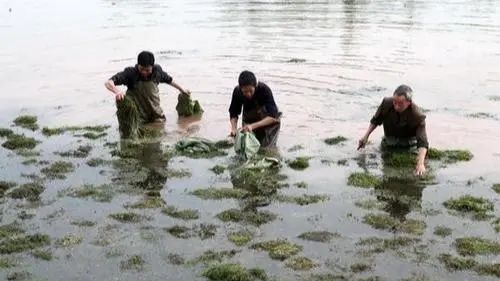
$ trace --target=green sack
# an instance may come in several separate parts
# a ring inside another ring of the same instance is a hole
[[[187,117],[195,114],[199,114],[203,112],[203,110],[197,100],[193,101],[190,96],[182,93],[181,92],[178,96],[178,102],[176,106],[176,110],[177,110],[179,116]]]
[[[255,136],[254,133],[244,132],[240,131],[237,136],[236,138],[235,145],[235,152],[246,159],[250,159],[259,151],[260,147],[260,143]]]

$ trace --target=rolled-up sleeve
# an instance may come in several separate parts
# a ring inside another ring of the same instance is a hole
[[[419,122],[417,126],[416,131],[417,147],[420,148],[429,148],[428,137],[427,139],[425,116],[423,116]]]
[[[384,119],[383,112],[385,111],[384,106],[385,108],[385,99],[383,99],[382,103],[381,103],[376,112],[373,116],[370,121],[371,124],[378,126],[382,124]]]
[[[230,119],[237,118],[241,113],[243,104],[239,96],[239,88],[237,87],[235,87],[233,91],[232,97],[229,109]]]
[[[115,85],[128,85],[134,70],[135,69],[131,67],[127,67],[121,72],[119,72],[112,76],[109,80],[111,80],[113,81]]]
[[[170,75],[161,68],[161,66],[157,65],[156,68],[157,68],[156,70],[159,76],[159,81],[160,83],[164,83],[171,84],[172,83],[173,79]]]

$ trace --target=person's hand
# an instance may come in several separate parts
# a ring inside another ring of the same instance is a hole
[[[368,138],[366,137],[361,138],[358,142],[358,146],[357,150],[359,150],[365,147],[368,141]]]
[[[248,125],[243,126],[242,131],[245,132],[252,132],[253,130],[253,129],[252,125],[248,124]]]
[[[125,95],[124,93],[120,91],[121,92],[116,93],[115,96],[116,100],[119,101],[123,100],[125,96]]]
[[[190,96],[191,94],[191,92],[189,90],[185,89],[184,88],[181,92],[186,95]]]
[[[424,164],[423,163],[421,164],[417,164],[416,168],[415,169],[415,175],[418,176],[422,176],[426,173],[426,169]]]
[[[231,137],[236,137],[237,133],[238,132],[234,129],[231,129],[231,131],[229,135]]]

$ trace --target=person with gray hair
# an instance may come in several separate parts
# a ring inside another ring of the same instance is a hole
[[[419,176],[425,174],[426,170],[424,161],[429,147],[426,131],[426,125],[425,121],[426,117],[418,106],[413,101],[413,90],[408,85],[400,85],[394,92],[393,96],[384,98],[370,122],[370,124],[365,134],[359,141],[358,150],[365,146],[371,133],[381,124],[384,128],[384,136],[382,143],[382,148],[410,148],[415,147],[418,149],[417,162],[415,169],[415,174]]]

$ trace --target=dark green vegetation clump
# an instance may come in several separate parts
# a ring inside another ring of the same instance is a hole
[[[166,203],[165,202],[161,197],[155,196],[146,196],[146,197],[138,202],[135,203],[127,206],[128,207],[138,209],[150,209],[161,208],[165,207]]]
[[[268,211],[241,210],[239,209],[229,209],[218,214],[217,216],[221,221],[228,222],[237,222],[246,223],[257,226],[268,223],[276,219],[277,217],[276,215]]]
[[[429,159],[442,161],[446,163],[455,163],[461,161],[468,161],[472,160],[473,156],[473,155],[470,151],[466,150],[439,150],[434,148],[430,148],[428,151],[427,156]]]
[[[323,141],[328,145],[335,145],[339,144],[348,140],[346,137],[340,136],[335,136],[337,137],[328,138]]]
[[[369,247],[368,253],[382,253],[388,250],[396,251],[406,247],[412,246],[416,243],[420,241],[419,239],[408,237],[402,236],[398,236],[400,237],[388,238],[385,239],[377,237],[372,237],[360,240],[356,245]]]
[[[309,157],[298,157],[294,160],[290,161],[288,161],[288,166],[293,169],[296,170],[304,170],[308,168],[309,166]]]
[[[299,245],[295,244],[283,239],[278,239],[276,240],[272,240],[264,242],[257,243],[251,246],[251,249],[254,249],[262,251],[266,251],[272,259],[279,260],[285,260],[290,257],[295,255],[302,251],[303,247]]]
[[[492,187],[493,191],[494,191],[499,194],[500,194],[500,184],[494,184]]]
[[[499,242],[481,238],[477,237],[466,237],[457,239],[456,238],[455,245],[458,253],[464,256],[486,255],[491,254],[497,255],[500,254],[500,244]]]
[[[494,227],[495,232],[499,233],[500,231],[500,218],[497,219],[492,222],[492,226]]]
[[[402,222],[396,219],[389,215],[385,214],[368,214],[364,216],[363,222],[370,225],[376,229],[387,230],[400,231],[406,233],[418,235],[422,235],[426,228],[425,222],[417,220],[409,219]]]
[[[500,278],[500,263],[497,263],[493,264],[481,264],[475,267],[474,269],[478,274],[483,275],[488,275],[495,276]]]
[[[134,255],[129,258],[125,260],[120,263],[120,268],[123,270],[127,270],[142,271],[144,268],[146,263],[144,259],[140,256],[138,255]]]
[[[50,245],[50,238],[48,235],[38,234],[31,235],[19,236],[18,235],[6,237],[0,240],[0,254],[9,254],[22,252]]]
[[[10,129],[6,128],[5,128],[0,128],[0,137],[9,137],[15,133]]]
[[[96,222],[87,220],[79,220],[75,221],[73,221],[72,220],[71,225],[73,225],[81,227],[92,227],[96,225]]]
[[[452,233],[452,229],[444,226],[436,226],[434,230],[434,234],[438,236],[445,237],[450,236]]]
[[[318,203],[321,202],[325,201],[329,199],[329,196],[325,195],[317,195],[319,194],[312,195],[304,194],[300,196],[280,195],[275,196],[275,199],[279,202],[292,203],[297,204],[301,206]]]
[[[370,270],[372,269],[372,266],[370,264],[362,263],[355,263],[350,266],[351,271],[354,273],[358,273]]]
[[[190,194],[206,200],[209,199],[213,200],[230,199],[242,199],[249,194],[249,192],[245,190],[236,188],[208,188],[204,189],[199,189],[195,190],[192,192]]]
[[[408,152],[392,152],[390,153],[385,153],[383,156],[383,160],[385,165],[390,167],[399,168],[414,167],[416,164],[416,155]]]
[[[92,149],[92,146],[88,145],[81,145],[75,150],[71,150],[59,152],[56,152],[54,153],[63,157],[85,158],[89,155]]]
[[[17,265],[17,261],[15,259],[8,257],[0,257],[0,269],[5,269],[15,267]]]
[[[56,245],[60,246],[61,247],[71,247],[79,244],[83,241],[83,237],[77,235],[71,234],[69,234],[61,238],[56,241]]]
[[[365,172],[356,172],[351,174],[348,178],[348,185],[365,188],[374,187],[379,185],[382,183],[382,179]]]
[[[94,158],[90,159],[86,162],[88,166],[92,167],[96,167],[101,166],[107,163],[107,161],[101,158]]]
[[[211,266],[202,273],[202,275],[211,281],[267,281],[268,279],[267,274],[261,269],[256,268],[248,269],[239,264],[218,264]]]
[[[490,217],[487,213],[494,210],[494,205],[490,200],[483,198],[476,197],[469,195],[465,195],[455,199],[451,199],[445,202],[444,201],[444,206],[449,209],[457,211],[463,213],[468,213],[473,215],[477,219],[484,219]]]
[[[23,135],[15,134],[11,134],[7,139],[2,145],[5,148],[11,150],[16,150],[25,149],[30,150],[35,148],[39,142],[33,138]]]
[[[226,167],[220,165],[216,165],[210,169],[211,171],[217,175],[223,174],[226,168]]]
[[[6,191],[7,191],[12,188],[16,187],[18,185],[14,182],[2,181],[0,181],[0,198],[4,196]]]
[[[12,122],[15,124],[15,125],[20,127],[34,131],[38,129],[39,127],[37,124],[37,120],[38,120],[36,116],[27,115],[23,115],[18,117]]]
[[[51,261],[53,258],[52,252],[51,252],[48,250],[36,249],[31,252],[32,256],[38,259],[46,261]]]
[[[39,200],[39,197],[41,193],[45,190],[44,186],[38,183],[28,183],[20,186],[10,191],[8,195],[12,198],[17,199],[26,199],[30,201],[34,201]]]
[[[84,186],[66,191],[67,195],[71,197],[78,198],[91,198],[98,202],[111,202],[113,195],[113,186],[105,184],[100,186],[88,185],[84,185]]]
[[[178,96],[178,102],[176,106],[176,110],[179,116],[186,117],[191,116],[197,114],[203,113],[203,110],[200,105],[198,101],[196,100],[193,101],[190,96],[182,93],[181,92]]]
[[[237,246],[243,246],[249,243],[253,238],[253,234],[249,231],[248,231],[242,230],[244,231],[233,232],[229,234],[228,235],[228,239]]]
[[[292,257],[294,258],[290,258],[288,262],[286,263],[286,267],[290,268],[297,271],[301,271],[310,270],[318,266],[317,264],[310,259],[306,257]]]
[[[220,140],[216,142],[214,144],[216,148],[221,149],[226,149],[233,148],[234,146],[234,142],[226,139],[227,140]]]
[[[167,259],[168,263],[174,265],[181,265],[185,264],[185,260],[181,255],[177,254],[170,253],[172,254],[168,254]]]
[[[209,250],[207,251],[206,251],[200,256],[188,262],[189,264],[193,265],[201,263],[207,265],[213,263],[221,263],[226,259],[234,257],[234,256],[239,252],[235,250],[231,250],[217,251]]]
[[[162,214],[163,213],[171,217],[180,219],[185,220],[194,220],[198,219],[200,215],[198,210],[192,209],[179,210],[175,207],[171,206],[168,206],[162,210]]]
[[[117,213],[109,215],[109,217],[120,222],[127,223],[137,223],[143,220],[145,218],[144,217],[138,214],[131,212],[125,212],[121,213]]]
[[[47,178],[52,179],[65,179],[67,173],[70,173],[74,171],[74,166],[71,162],[61,161],[55,161],[51,166],[41,169],[41,173],[45,174]]]
[[[82,135],[82,137],[92,140],[94,140],[107,136],[107,132],[106,134],[105,132],[101,133],[87,132]]]
[[[86,131],[85,135],[86,134],[95,134],[95,136],[97,136],[101,137],[105,135],[105,131],[111,127],[108,125],[98,125],[96,126],[69,126],[54,128],[44,127],[42,130],[42,134],[48,137],[56,135],[60,135],[65,133],[67,132],[71,132]],[[86,136],[91,136],[90,139],[93,139],[94,135],[88,135]]]
[[[473,268],[478,264],[475,260],[466,258],[456,257],[453,256],[449,254],[441,254],[438,258],[445,266],[448,270],[453,271],[469,270]]]
[[[311,232],[305,232],[298,236],[298,238],[305,240],[319,242],[330,242],[333,238],[337,238],[341,236],[337,233],[333,233],[326,231],[313,231]]]
[[[201,225],[196,225],[190,228],[190,227],[176,225],[172,227],[165,228],[166,231],[176,238],[187,239],[195,237],[198,237],[203,240],[211,238],[216,235],[217,226],[212,224],[199,224]]]
[[[306,182],[302,181],[300,182],[294,183],[294,186],[298,188],[305,189],[309,186],[308,185]]]

